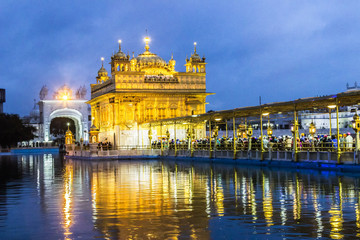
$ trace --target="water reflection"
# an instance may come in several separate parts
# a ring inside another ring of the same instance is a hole
[[[63,221],[64,235],[65,239],[71,239],[69,238],[71,234],[70,228],[72,224],[72,211],[71,213],[72,207],[72,195],[73,175],[73,169],[72,165],[67,164],[65,167],[64,180],[64,188],[63,209]]]
[[[44,154],[4,157],[0,157],[0,231],[5,238],[23,238],[30,235],[36,238],[44,238],[48,237],[68,239],[84,238],[127,239],[177,239],[181,238],[200,239],[217,238],[236,239],[240,236],[248,238],[268,239],[289,238],[295,239],[314,238],[346,239],[360,237],[359,178],[348,176],[339,176],[311,171],[281,171],[257,168],[243,168],[238,166],[159,161],[100,161],[96,162],[64,161],[57,156]],[[31,216],[31,221],[20,221]]]

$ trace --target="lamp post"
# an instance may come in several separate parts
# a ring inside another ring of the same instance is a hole
[[[218,131],[219,127],[217,126],[215,126],[214,130],[213,128],[212,136],[214,139],[214,153],[216,151],[216,147],[217,141]]]
[[[355,149],[356,153],[359,149],[359,139],[360,123],[360,118],[357,114],[357,113],[353,116],[352,127],[354,130],[356,134]]]
[[[332,134],[332,126],[331,119],[332,109],[335,109],[336,107],[336,105],[330,105],[328,106],[329,110],[329,135],[331,138]]]
[[[268,124],[267,133],[269,138],[271,138],[273,134],[273,130],[270,125],[271,124]]]
[[[297,143],[298,127],[298,123],[296,115],[297,115],[295,110],[294,113],[294,121],[292,125],[291,126],[291,130],[293,137],[293,161],[297,162],[298,160],[298,154]]]
[[[150,129],[148,131],[148,135],[150,147],[151,150],[152,146],[152,131],[150,126]]]
[[[339,129],[339,102],[337,98],[334,100],[336,101],[335,104],[331,105],[328,105],[328,107],[330,110],[330,116],[331,114],[331,109],[336,109],[336,118],[337,138],[336,136],[337,142],[337,164],[341,164],[341,154],[340,143],[340,139],[339,134],[340,136]]]
[[[246,128],[246,132],[248,139],[248,151],[252,150],[251,149],[251,145],[252,141],[251,143],[251,138],[253,134],[253,129],[250,123],[247,129]]]
[[[309,127],[309,133],[312,137],[312,141],[311,143],[312,147],[312,151],[315,151],[315,140],[314,136],[316,132],[316,128],[314,123],[312,121]]]

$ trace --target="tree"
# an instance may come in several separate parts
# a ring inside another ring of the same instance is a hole
[[[23,141],[28,141],[34,138],[35,137],[34,133],[36,130],[33,126],[29,126],[25,125],[19,117],[18,115],[14,114],[0,114],[0,145],[3,147],[7,147],[16,146],[18,142]]]

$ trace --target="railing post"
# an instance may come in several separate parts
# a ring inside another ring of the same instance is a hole
[[[263,130],[262,115],[262,111],[260,111],[260,123],[261,139],[261,144],[260,148],[261,154],[260,160],[263,161],[264,159],[264,153],[263,138]]]
[[[332,130],[331,115],[331,111],[332,111],[330,107],[329,110],[329,135],[331,139],[332,135]]]
[[[236,155],[237,151],[236,146],[236,130],[235,121],[236,123],[235,118],[235,116],[233,116],[233,153],[234,151],[233,155],[233,159],[236,159]]]
[[[339,112],[338,107],[339,109],[338,99],[336,99],[336,117],[337,133],[337,164],[341,164],[341,156],[340,141],[339,134],[340,136],[339,129]]]
[[[297,114],[295,108],[294,111],[294,129],[293,133],[294,131],[293,138],[293,161],[297,162],[298,160],[298,152],[297,143],[298,127]]]
[[[209,120],[209,158],[212,158],[212,140],[211,125],[211,120]]]

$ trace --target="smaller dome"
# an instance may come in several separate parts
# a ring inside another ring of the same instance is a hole
[[[201,57],[195,52],[195,53],[191,55],[191,58],[194,62],[194,60],[197,61],[201,61]]]
[[[126,54],[121,51],[117,52],[114,56],[114,57],[122,59],[126,59],[126,57],[127,59]]]
[[[102,73],[106,73],[107,75],[107,70],[105,69],[103,65],[102,66],[101,68],[100,68],[98,72],[99,74]]]

